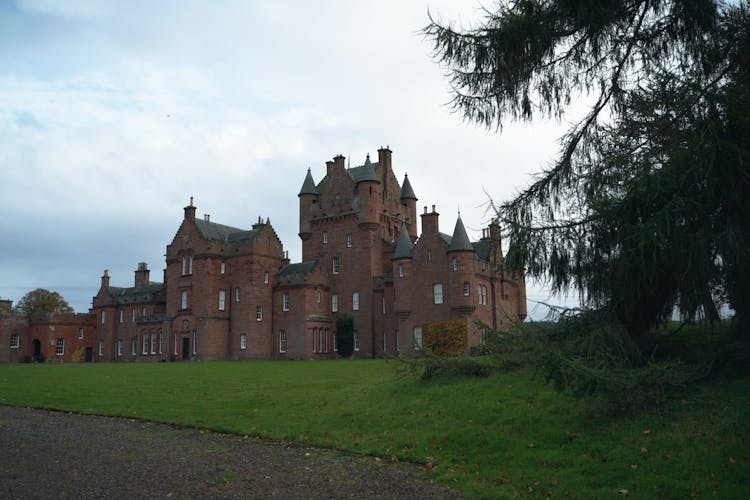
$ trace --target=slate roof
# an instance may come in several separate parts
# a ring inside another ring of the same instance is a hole
[[[365,163],[367,164],[347,169],[345,170],[348,174],[356,184],[360,182],[367,181],[371,181],[380,182],[379,178],[375,171],[375,166],[379,165],[375,163]]]
[[[298,195],[307,194],[319,194],[319,192],[311,174],[310,168],[308,168],[307,174],[304,181],[300,191]]]
[[[453,234],[448,248],[448,252],[455,251],[473,251],[474,249],[469,239],[462,221],[459,215],[457,219]]]
[[[396,243],[394,254],[392,259],[413,258],[413,247],[407,230],[405,224],[403,224],[398,239]]]
[[[108,290],[109,295],[119,304],[135,303],[142,302],[149,302],[153,301],[155,296],[164,292],[165,288],[163,283],[152,283],[145,285],[134,287],[129,287],[125,288],[119,287],[109,287]]]
[[[279,283],[283,285],[303,283],[306,276],[310,274],[314,269],[317,263],[315,260],[298,263],[288,264],[282,268],[278,274]]]
[[[206,239],[220,241],[242,241],[254,238],[259,232],[258,228],[249,231],[196,218],[195,223],[202,236]]]
[[[408,174],[405,174],[403,184],[401,190],[401,194],[400,199],[412,199],[416,200],[418,199],[415,194],[411,185],[408,178]]]
[[[489,262],[492,247],[492,243],[489,239],[484,239],[477,242],[473,242],[472,245],[475,253],[478,260]]]

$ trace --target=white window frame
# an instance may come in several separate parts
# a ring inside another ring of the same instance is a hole
[[[181,293],[181,310],[185,310],[188,309],[188,291],[186,290],[182,290]]]
[[[160,332],[159,335],[159,348],[158,352],[159,354],[163,354],[164,332]]]
[[[356,291],[352,293],[352,310],[355,311],[359,311],[359,293]]]
[[[245,334],[241,334],[240,339],[240,349],[242,350],[246,350],[247,348],[247,335]]]
[[[334,256],[333,258],[332,256],[332,274],[337,275],[340,273],[340,260],[338,256]]]
[[[120,309],[119,312],[119,323],[124,323],[124,309]]]
[[[396,353],[400,353],[400,343],[399,332],[397,329],[395,332],[395,347]]]
[[[381,300],[382,311],[382,315],[385,316],[386,314],[386,304],[385,297],[382,297]]]
[[[317,349],[318,341],[317,343],[318,337],[318,329],[313,327],[312,332],[312,351],[313,353],[317,353]]]
[[[423,346],[422,327],[414,327],[413,334],[414,346],[414,350],[422,350]]]
[[[335,352],[339,351],[338,350],[337,343],[337,336],[335,331],[332,336],[333,350]]]
[[[403,264],[399,264],[398,269],[399,277],[402,278],[406,276]]]
[[[224,275],[225,274],[226,266],[224,262],[221,262],[220,265],[220,274]]]
[[[289,311],[289,296],[288,292],[283,292],[282,297],[282,311]]]
[[[99,356],[103,356],[104,354],[104,342],[103,340],[99,340],[98,347],[98,354]]]
[[[10,348],[13,349],[18,349],[20,346],[20,333],[14,333],[11,335],[10,342]]]
[[[320,303],[321,301],[321,292],[318,288],[318,290],[316,290],[316,303]]]
[[[266,286],[269,282],[269,273],[268,271],[264,271],[264,284],[266,284]]]
[[[133,336],[131,339],[131,355],[137,355],[137,336]]]
[[[324,333],[325,343],[324,341],[325,348],[324,352],[327,353],[329,352],[329,330],[325,328]]]
[[[323,231],[323,244],[328,244],[329,239],[328,236],[328,231]]]
[[[80,326],[78,334],[78,339],[81,340],[84,338],[84,328]]]
[[[187,257],[185,256],[182,257],[181,274],[182,276],[186,276],[187,274]]]
[[[106,312],[107,311],[103,310],[101,316],[101,322],[103,325],[106,321]]]
[[[240,302],[240,287],[235,287],[235,302],[238,303]]]
[[[279,352],[282,353],[286,353],[286,341],[287,343],[286,334],[286,330],[280,330],[279,333]]]
[[[56,341],[56,355],[58,356],[62,356],[64,355],[65,347],[65,342],[63,338],[57,338]]]
[[[382,349],[384,353],[387,352],[387,335],[385,331],[383,331],[382,336],[382,341],[383,339],[382,345]]]
[[[150,349],[151,347],[150,353],[153,355],[157,354],[156,347],[157,349],[157,335],[154,333],[151,334]]]
[[[338,295],[336,294],[332,294],[331,297],[331,311],[334,312],[338,312]]]
[[[136,311],[135,307],[133,307],[131,313],[131,322],[134,323],[135,323],[136,319]]]
[[[463,295],[467,297],[470,295],[470,284],[468,281],[463,283]]]
[[[358,329],[357,331],[355,328],[354,333],[354,351],[359,351],[360,349],[360,341]]]
[[[353,244],[352,246],[353,241],[351,232],[346,235],[346,244],[347,248],[352,248]]]
[[[148,354],[149,335],[147,334],[143,334],[142,337],[142,352],[143,356]]]
[[[191,275],[193,274],[193,259],[192,255],[188,257],[188,274]]]
[[[122,356],[122,340],[123,339],[119,338],[117,340],[117,356]]]
[[[433,283],[433,292],[434,304],[439,305],[444,303],[443,291],[443,287],[442,283]]]
[[[145,306],[142,307],[142,312],[141,316],[144,317],[148,316],[147,315],[147,307]]]
[[[458,271],[458,262],[456,257],[453,257],[452,260],[452,270],[454,271]]]
[[[263,309],[262,305],[257,305],[256,308],[256,321],[260,322],[261,321],[263,320]]]
[[[218,306],[218,310],[221,311],[225,311],[226,309],[226,290],[222,289],[219,289]]]

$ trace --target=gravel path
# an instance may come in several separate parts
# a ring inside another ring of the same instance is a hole
[[[290,443],[282,443],[119,418],[78,415],[59,412],[0,406],[0,499],[54,498],[255,498],[275,496],[285,498],[458,498],[456,494],[429,481],[413,464],[393,463]]]

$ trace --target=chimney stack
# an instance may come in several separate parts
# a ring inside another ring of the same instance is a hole
[[[110,277],[108,273],[108,269],[105,269],[101,278],[101,289],[105,289],[109,288],[110,281]]]
[[[149,278],[150,272],[145,262],[140,262],[136,271],[135,272],[135,287],[150,285],[150,280]]]
[[[435,210],[435,205],[432,205],[432,212],[430,213],[427,212],[427,207],[424,207],[424,212],[421,216],[422,224],[422,235],[431,235],[439,233],[439,214]]]
[[[184,218],[187,220],[195,220],[196,207],[194,206],[193,205],[193,198],[191,195],[190,199],[190,203],[188,206],[184,207]]]

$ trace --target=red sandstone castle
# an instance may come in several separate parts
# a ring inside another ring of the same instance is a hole
[[[259,220],[249,229],[234,228],[211,221],[208,215],[198,219],[192,199],[184,211],[184,218],[167,250],[163,284],[151,282],[146,263],[138,264],[133,287],[113,287],[106,269],[89,315],[82,315],[70,341],[88,359],[99,361],[215,360],[238,359],[333,358],[337,353],[335,322],[341,313],[353,317],[355,330],[354,357],[403,356],[421,349],[423,324],[433,321],[459,320],[466,324],[466,354],[481,343],[481,323],[493,327],[526,318],[526,300],[524,279],[504,273],[499,226],[491,224],[478,242],[471,242],[459,216],[451,235],[440,232],[435,206],[421,214],[421,235],[417,228],[417,197],[406,174],[401,185],[394,175],[389,148],[380,148],[377,163],[367,158],[363,165],[346,169],[343,155],[326,162],[326,175],[317,185],[309,168],[299,193],[299,235],[302,241],[302,262],[290,263],[269,220]],[[40,340],[26,322],[0,311],[0,341],[8,345],[19,353],[38,355],[39,343],[48,350],[42,354],[48,358],[68,359],[53,333]]]

